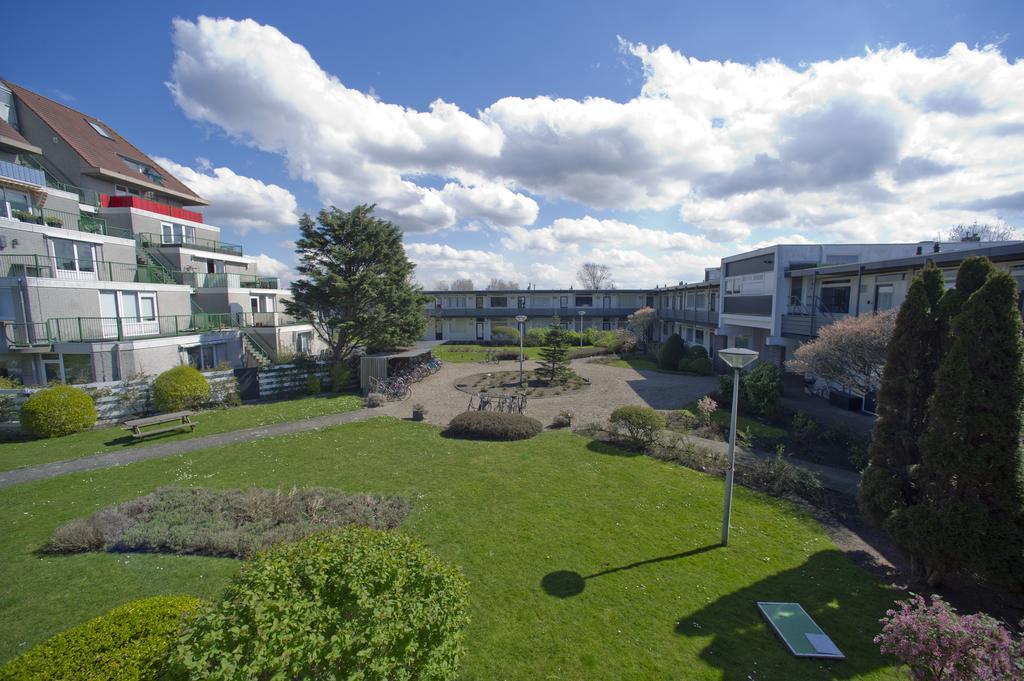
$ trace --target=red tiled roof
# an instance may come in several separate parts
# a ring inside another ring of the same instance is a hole
[[[87,166],[124,176],[143,185],[166,191],[186,201],[191,199],[200,204],[208,203],[153,160],[121,136],[110,126],[101,120],[70,108],[8,81],[3,81],[26,107],[33,111],[77,152]],[[121,157],[126,157],[149,165],[163,176],[162,185],[127,165]],[[110,138],[104,137],[93,129],[90,122],[98,125],[109,134]]]
[[[12,146],[21,151],[31,151],[34,153],[41,153],[40,149],[26,140],[19,132],[3,119],[0,119],[0,146]]]

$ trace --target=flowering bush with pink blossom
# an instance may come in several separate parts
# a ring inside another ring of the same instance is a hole
[[[929,605],[921,595],[912,594],[906,601],[897,601],[897,609],[890,609],[880,621],[883,625],[882,632],[873,639],[883,653],[893,655],[909,668],[911,678],[917,681],[992,681],[1024,677],[1024,641],[1018,640],[997,620],[985,614],[960,616],[936,594]]]
[[[717,402],[710,396],[704,396],[697,402],[697,408],[700,421],[702,425],[709,425],[712,417],[718,406]]]

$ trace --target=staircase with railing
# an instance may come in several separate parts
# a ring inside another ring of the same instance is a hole
[[[178,283],[175,279],[171,269],[165,265],[166,260],[153,252],[149,248],[137,247],[137,254],[144,262],[147,267],[151,268],[158,280],[157,283],[174,284]]]
[[[272,352],[260,338],[254,333],[247,331],[243,331],[241,336],[243,353],[246,360],[245,362],[246,366],[255,365],[262,368],[267,367],[273,364]]]

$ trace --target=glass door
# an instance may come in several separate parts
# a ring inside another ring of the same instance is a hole
[[[115,291],[99,291],[100,303],[101,329],[103,338],[117,338],[118,332],[118,317],[117,294]]]

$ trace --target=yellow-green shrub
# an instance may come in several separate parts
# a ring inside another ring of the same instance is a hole
[[[70,681],[102,679],[106,681],[143,681],[155,679],[163,672],[168,653],[179,635],[183,617],[197,608],[200,600],[189,596],[160,596],[130,602],[94,619],[64,631],[41,643],[0,669],[0,681]]]
[[[288,679],[357,678],[367,681],[402,679],[449,679],[455,677],[464,646],[463,629],[468,621],[468,585],[461,572],[438,559],[425,546],[398,532],[351,528],[320,533],[291,544],[280,544],[245,563],[218,603],[204,608],[187,622],[185,632],[170,658],[175,672],[194,679]]]
[[[210,399],[210,387],[206,377],[193,367],[186,365],[182,365],[161,373],[155,380],[153,384],[153,406],[157,411],[166,412],[174,412],[189,409],[197,409],[208,403]]]
[[[97,419],[97,412],[92,398],[80,389],[64,385],[58,385],[35,392],[22,406],[20,412],[21,429],[28,434],[40,437],[59,437],[83,431],[92,427]]]

